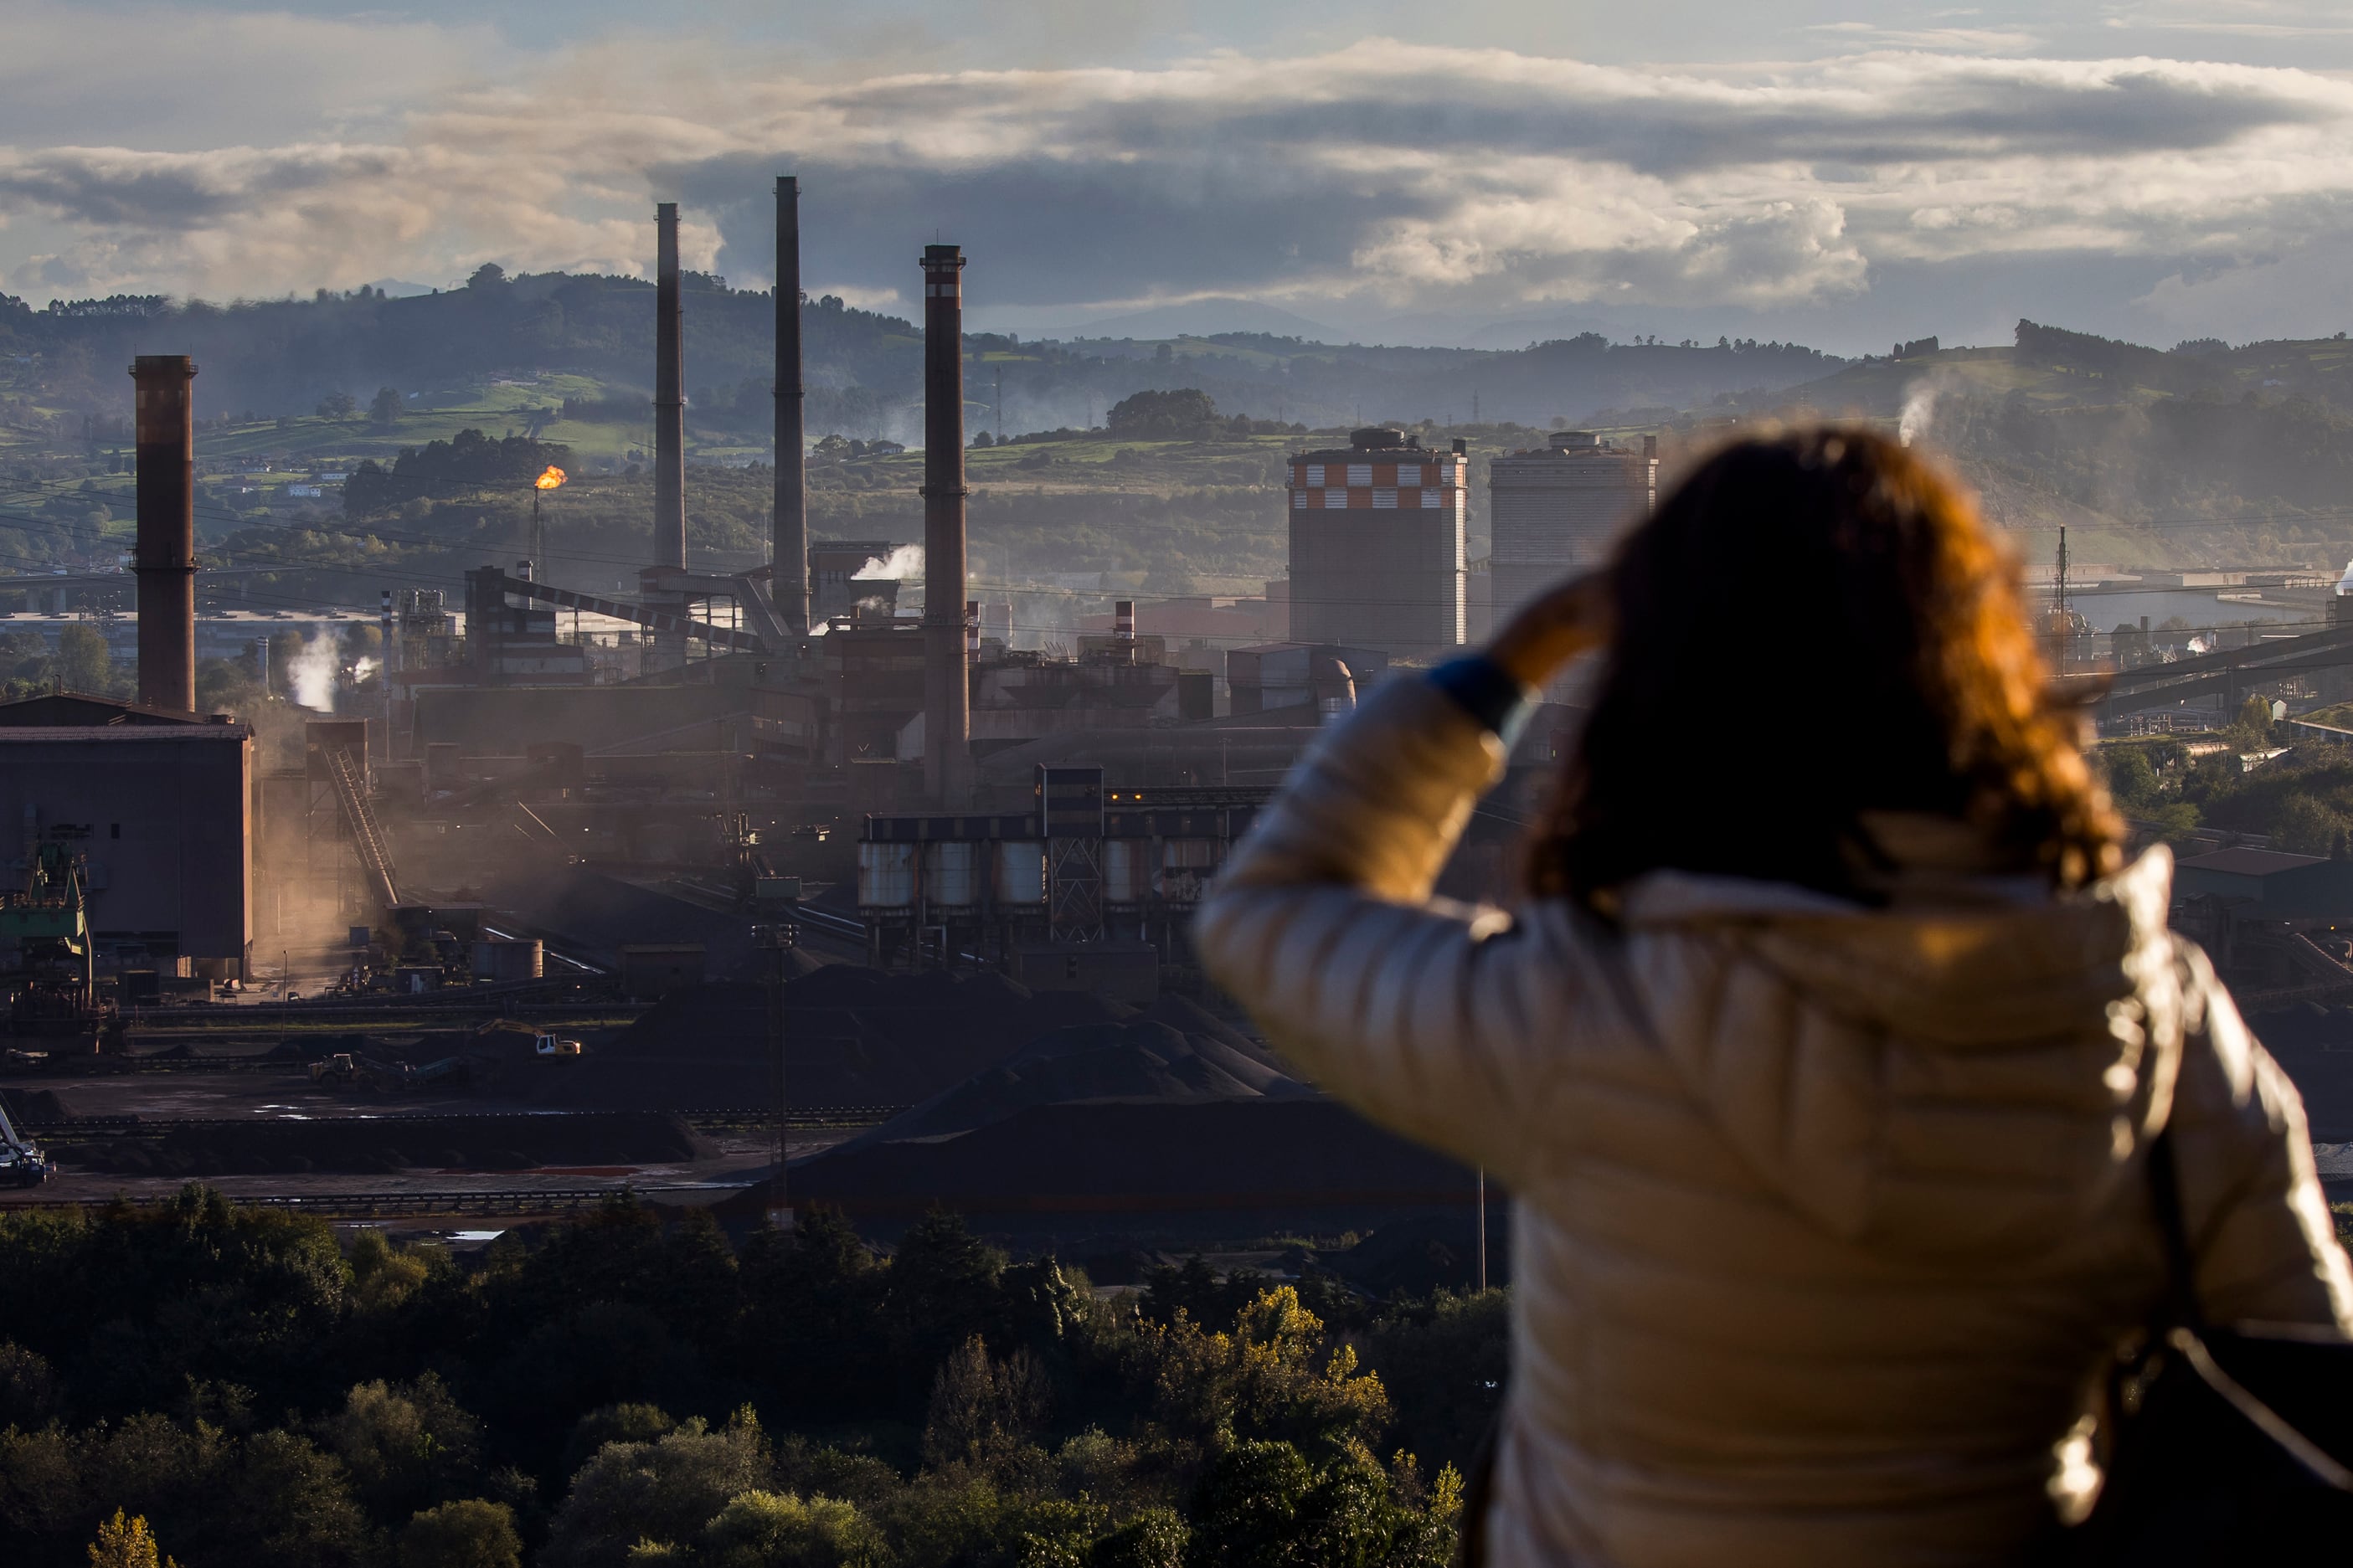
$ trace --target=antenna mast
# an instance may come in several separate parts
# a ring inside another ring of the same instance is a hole
[[[2068,585],[2067,581],[2068,555],[2065,525],[2060,525],[2055,573],[2055,619],[2058,643],[2056,662],[2057,673],[2063,677],[2067,672],[2070,626],[2067,602]]]

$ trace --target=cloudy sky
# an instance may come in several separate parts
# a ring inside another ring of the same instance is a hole
[[[656,199],[684,203],[691,261],[757,287],[772,271],[772,175],[802,175],[807,287],[904,310],[919,247],[938,236],[965,245],[975,321],[1034,333],[1109,321],[1197,329],[1305,321],[1344,337],[1508,346],[1571,330],[1791,338],[1851,352],[1934,331],[1948,342],[2004,342],[2020,314],[2156,343],[2353,331],[2353,6],[2272,0],[2129,0],[1961,5],[1715,0],[1250,3],[1240,0],[397,0],[256,6],[233,0],[7,0],[0,35],[0,289],[36,302],[129,290],[248,298],[391,279],[446,287],[479,265],[645,271]]]

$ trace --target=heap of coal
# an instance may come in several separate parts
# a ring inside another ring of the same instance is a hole
[[[66,1120],[72,1114],[57,1093],[49,1089],[16,1088],[0,1091],[0,1108],[21,1130],[28,1125]]]
[[[1112,1215],[1218,1211],[1236,1215],[1323,1214],[1465,1204],[1475,1194],[1473,1173],[1451,1160],[1372,1125],[1345,1107],[1324,1098],[1257,1098],[1041,1105],[944,1139],[859,1142],[796,1163],[790,1176],[795,1201],[836,1204],[854,1216],[904,1217],[940,1205],[971,1215],[1087,1216],[1097,1226]]]
[[[1150,1016],[1134,1020],[1069,1026],[1042,1035],[1008,1057],[858,1139],[860,1145],[970,1131],[1037,1106],[1114,1099],[1173,1100],[1313,1095],[1314,1089],[1292,1079],[1245,1040],[1238,1046],[1206,1033],[1190,1033]]]
[[[854,965],[831,963],[783,987],[785,1053],[789,1101],[797,1108],[921,1104],[1058,1030],[1120,1025],[1147,1017],[1138,1009],[1086,993],[1032,990],[995,973],[894,974]],[[536,1084],[533,1101],[551,1107],[628,1105],[672,1110],[763,1106],[771,1099],[767,991],[755,984],[719,982],[673,992],[609,1042]],[[1237,1038],[1196,1009],[1163,1018],[1179,1032],[1227,1048]],[[1271,1068],[1238,1063],[1219,1067],[1239,1081]]]
[[[279,1120],[174,1126],[158,1138],[131,1137],[76,1145],[61,1157],[67,1167],[132,1176],[195,1176],[302,1173],[386,1174],[420,1168],[438,1170],[520,1171],[547,1166],[599,1168],[683,1163],[698,1156],[694,1134],[674,1117],[652,1112],[604,1112],[567,1116],[438,1116]]]

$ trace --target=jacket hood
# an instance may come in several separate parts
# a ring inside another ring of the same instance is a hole
[[[1949,1253],[2051,1240],[2110,1200],[2154,1108],[2168,1105],[2183,1032],[2183,987],[2173,939],[2166,929],[2172,858],[2161,846],[2084,893],[2055,897],[2034,886],[1930,866],[1896,878],[1888,907],[1866,910],[1804,889],[1664,871],[1628,888],[1624,915],[1660,1045],[1736,1149],[1774,1187],[1836,1235],[1881,1246]]]

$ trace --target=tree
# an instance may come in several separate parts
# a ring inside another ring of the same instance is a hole
[[[923,1457],[934,1467],[944,1468],[959,1462],[983,1468],[994,1465],[1022,1447],[1046,1418],[1050,1401],[1046,1375],[1036,1356],[1025,1347],[1002,1363],[991,1359],[981,1338],[974,1336],[942,1363],[935,1378],[923,1438]]]
[[[480,1424],[456,1402],[440,1378],[429,1370],[412,1383],[392,1386],[380,1379],[353,1386],[347,1394],[344,1408],[326,1425],[327,1446],[343,1462],[362,1497],[378,1516],[396,1518],[447,1500],[455,1489],[474,1480],[479,1468]]]
[[[2271,823],[2272,847],[2291,853],[2330,857],[2347,828],[2347,818],[2314,795],[2300,793],[2289,797],[2281,806]]]
[[[886,1271],[877,1267],[854,1229],[837,1210],[819,1205],[807,1213],[794,1234],[762,1226],[746,1238],[740,1263],[744,1306],[739,1356],[744,1364],[764,1367],[778,1387],[789,1390],[797,1408],[841,1416],[853,1413],[867,1400],[875,1383],[899,1372],[888,1360],[889,1347],[874,1333]]]
[[[2142,747],[2119,745],[2102,749],[2100,759],[2111,795],[2118,806],[2130,811],[2157,795],[2158,776]]]
[[[970,1234],[960,1215],[935,1209],[917,1220],[908,1230],[888,1272],[885,1306],[901,1349],[900,1371],[913,1398],[921,1398],[933,1382],[933,1372],[956,1348],[976,1335],[986,1335],[1000,1328],[1005,1302],[1000,1280],[1006,1259]]]
[[[682,1547],[692,1542],[733,1497],[769,1486],[773,1468],[758,1426],[746,1411],[721,1432],[711,1432],[699,1417],[652,1444],[608,1443],[575,1478],[570,1494],[555,1516],[543,1560],[552,1568],[626,1568],[640,1541]]]
[[[66,626],[58,638],[58,678],[68,689],[95,694],[107,694],[112,684],[111,656],[106,641],[96,629],[86,624],[78,623]]]
[[[787,1493],[752,1489],[733,1498],[702,1531],[703,1562],[712,1568],[878,1568],[891,1558],[881,1531],[852,1502],[818,1496],[804,1499]]]
[[[345,481],[343,498],[346,515],[360,516],[413,500],[475,489],[494,489],[528,495],[531,481],[550,465],[569,469],[574,461],[570,448],[563,444],[541,442],[526,436],[489,437],[480,429],[468,428],[448,441],[435,440],[419,448],[404,449],[388,470],[371,460],[363,461]]]
[[[357,412],[358,403],[350,394],[338,391],[322,399],[315,408],[315,413],[322,416],[333,419],[348,419]]]
[[[1301,1305],[1296,1289],[1287,1285],[1265,1291],[1238,1313],[1232,1332],[1206,1333],[1184,1317],[1167,1331],[1147,1330],[1157,1339],[1157,1415],[1173,1429],[1206,1438],[1222,1430],[1309,1441],[1337,1436],[1368,1439],[1389,1423],[1392,1414],[1381,1379],[1358,1370],[1356,1351],[1346,1342],[1328,1350],[1323,1321]]]
[[[1111,436],[1151,439],[1198,439],[1214,433],[1220,421],[1213,398],[1197,387],[1164,391],[1145,390],[1133,395],[1113,406],[1106,416],[1106,427]]]
[[[118,1507],[111,1520],[100,1522],[96,1541],[87,1549],[91,1568],[178,1568],[171,1558],[161,1555],[143,1516],[134,1516],[126,1521],[124,1511]]]
[[[369,415],[371,423],[379,426],[389,427],[397,422],[404,411],[404,401],[400,393],[393,387],[385,386],[380,388],[371,402]]]
[[[1198,1488],[1190,1511],[1193,1522],[1188,1559],[1220,1568],[1285,1568],[1294,1560],[1289,1549],[1300,1505],[1314,1483],[1314,1474],[1295,1447],[1283,1441],[1241,1441],[1229,1446],[1218,1457]]]
[[[562,1468],[565,1474],[572,1475],[610,1443],[650,1444],[678,1429],[679,1423],[657,1405],[640,1403],[624,1403],[603,1406],[586,1413],[575,1424],[563,1453]]]
[[[1096,1542],[1091,1556],[1092,1568],[1182,1568],[1190,1532],[1183,1519],[1171,1509],[1157,1507],[1145,1510]]]
[[[447,1267],[447,1254],[423,1246],[396,1248],[380,1229],[371,1227],[359,1230],[354,1235],[348,1259],[353,1277],[354,1305],[364,1313],[388,1310],[407,1300],[431,1276],[437,1260]]]
[[[446,1502],[414,1515],[400,1535],[398,1544],[399,1568],[518,1568],[522,1546],[510,1509],[503,1504],[476,1499]]]
[[[2262,750],[2274,743],[2272,737],[2274,712],[2272,700],[2261,696],[2250,696],[2241,705],[2223,731],[2234,749],[2242,752]]]
[[[46,1357],[9,1341],[0,1341],[0,1431],[12,1427],[26,1431],[37,1430],[58,1411],[63,1390],[52,1365]]]
[[[493,262],[484,262],[469,279],[466,286],[470,290],[478,294],[494,293],[501,289],[507,282],[507,276],[502,267]]]
[[[351,1493],[341,1466],[300,1435],[276,1428],[255,1433],[239,1446],[237,1463],[215,1502],[221,1557],[254,1568],[346,1568],[366,1561],[370,1545],[367,1521]]]

